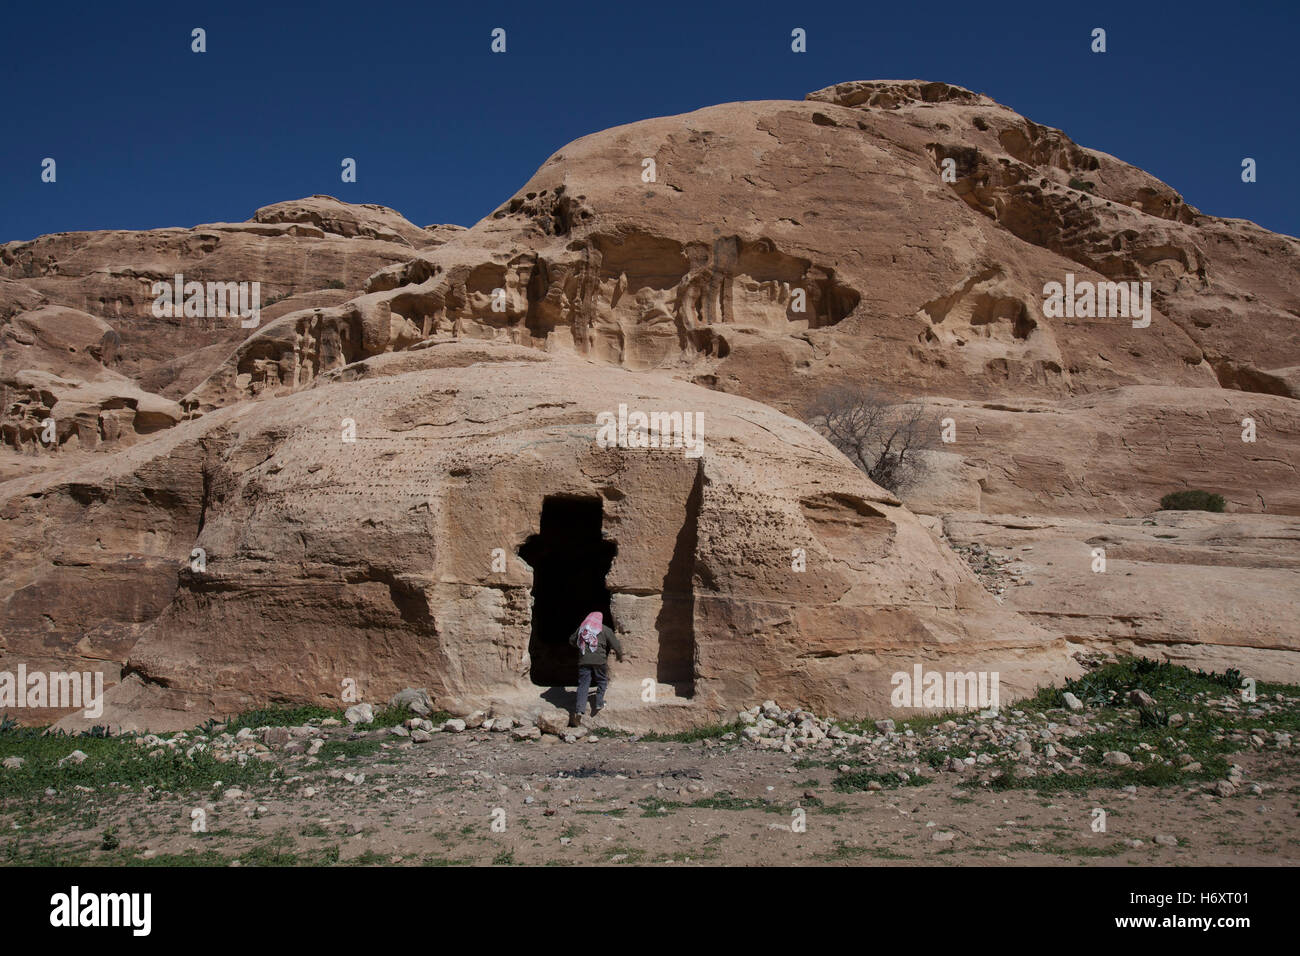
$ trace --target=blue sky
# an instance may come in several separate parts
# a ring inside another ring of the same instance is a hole
[[[3,8],[0,71],[7,92],[0,145],[0,242],[59,231],[170,226],[247,219],[261,205],[317,193],[393,206],[417,224],[474,222],[494,209],[567,141],[610,126],[736,100],[793,99],[837,81],[878,78],[942,80],[975,89],[1077,140],[1149,170],[1209,214],[1250,219],[1272,229],[1300,236],[1299,146],[1294,68],[1300,9],[1297,3],[875,3],[654,2],[552,3],[218,2],[10,3]],[[1089,52],[1092,28],[1107,29],[1108,53]],[[341,158],[357,158],[358,182],[340,182]],[[792,28],[807,30],[808,53],[790,52]],[[208,53],[190,52],[192,28],[206,29]],[[1241,183],[1241,160],[1257,159],[1258,182]],[[494,27],[507,30],[507,53],[489,52]],[[41,183],[41,160],[57,160],[57,182]]]

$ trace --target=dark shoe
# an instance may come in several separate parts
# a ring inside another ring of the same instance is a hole
[[[568,727],[576,727],[581,725],[581,715],[575,712],[571,712],[569,716]]]
[[[592,709],[592,715],[593,719],[604,709],[603,705],[595,705]]]

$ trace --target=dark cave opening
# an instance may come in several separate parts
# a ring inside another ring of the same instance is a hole
[[[602,537],[602,503],[600,499],[548,496],[543,501],[539,533],[528,537],[517,553],[533,570],[533,605],[529,652],[531,662],[530,677],[535,685],[555,687],[577,683],[577,651],[566,642],[588,613],[600,610],[608,627],[615,627],[610,612],[610,593],[604,582],[617,552],[617,544]]]

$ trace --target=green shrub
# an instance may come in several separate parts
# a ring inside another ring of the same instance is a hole
[[[1167,494],[1160,501],[1160,510],[1196,510],[1220,513],[1224,512],[1225,500],[1221,495],[1198,490],[1187,490]]]

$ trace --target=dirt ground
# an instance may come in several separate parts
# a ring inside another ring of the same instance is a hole
[[[235,793],[217,783],[207,800],[104,787],[5,801],[0,812],[7,862],[234,865],[282,864],[519,865],[954,865],[1182,865],[1295,864],[1300,857],[1300,784],[1296,757],[1289,752],[1245,752],[1231,757],[1264,791],[1220,797],[1188,785],[1051,794],[964,785],[962,774],[926,771],[927,784],[843,793],[831,786],[838,772],[823,756],[762,750],[737,742],[649,743],[624,738],[515,741],[500,733],[439,734],[422,744],[378,734],[339,744],[351,750],[312,757],[274,755],[281,779]],[[1097,808],[1105,812],[1105,832],[1096,829]]]

